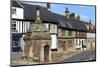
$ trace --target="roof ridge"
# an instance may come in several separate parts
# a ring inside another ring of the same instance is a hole
[[[20,1],[16,1],[23,9],[24,7],[18,2]]]

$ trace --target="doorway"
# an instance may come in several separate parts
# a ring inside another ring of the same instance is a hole
[[[44,60],[45,62],[49,62],[49,47],[50,46],[46,45],[44,47]]]

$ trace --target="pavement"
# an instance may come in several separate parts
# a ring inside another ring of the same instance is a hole
[[[11,65],[15,65],[13,66],[18,65],[28,65],[35,64],[39,64],[39,62],[34,61],[34,62],[31,60],[27,60],[20,58],[22,57],[21,52],[12,52],[11,55],[12,53],[11,58]]]

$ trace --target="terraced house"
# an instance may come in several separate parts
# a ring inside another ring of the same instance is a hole
[[[11,24],[12,24],[11,30],[12,36],[12,52],[15,52],[22,51],[24,56],[28,56],[29,53],[31,52],[32,55],[30,55],[32,58],[34,55],[34,58],[39,60],[42,61],[51,61],[52,53],[53,51],[58,52],[74,51],[79,50],[86,50],[95,49],[95,26],[90,23],[92,22],[88,22],[82,21],[80,20],[80,16],[78,15],[73,16],[73,14],[69,14],[69,11],[67,7],[65,11],[65,16],[55,13],[52,12],[50,5],[50,3],[47,3],[47,7],[43,7],[38,5],[33,5],[22,2],[13,1],[12,4],[12,16],[11,20],[12,20]],[[42,46],[39,45],[43,44],[42,45]],[[38,49],[38,50],[36,49],[37,47]]]

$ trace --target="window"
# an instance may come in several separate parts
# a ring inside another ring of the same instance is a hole
[[[65,36],[65,30],[61,30],[62,36]]]
[[[89,25],[85,24],[86,28],[89,29]]]
[[[68,47],[73,47],[73,40],[67,40]]]
[[[93,26],[92,25],[90,26],[93,31]]]
[[[56,33],[57,29],[56,30],[56,25],[52,24],[50,24],[49,27],[50,32],[52,33]]]
[[[55,29],[55,25],[53,25],[53,29]]]
[[[79,38],[79,47],[81,44],[81,40]]]
[[[16,21],[14,20],[12,20],[12,25],[11,23],[12,31],[16,31]]]
[[[79,32],[76,33],[79,34]]]
[[[68,31],[68,35],[71,36],[72,36],[72,31]]]
[[[49,24],[44,24],[48,32],[49,28]]]
[[[12,47],[19,47],[19,41],[15,40],[13,40],[12,43]]]
[[[16,9],[14,8],[12,8],[12,14],[16,14]]]

